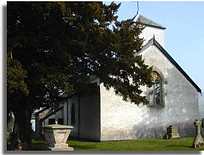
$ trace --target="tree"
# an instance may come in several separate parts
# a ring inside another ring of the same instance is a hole
[[[147,103],[144,96],[141,96],[140,85],[151,85],[151,67],[145,65],[142,57],[137,54],[141,49],[143,41],[139,36],[143,27],[132,20],[117,21],[117,11],[121,4],[112,3],[108,6],[100,2],[8,2],[8,50],[8,54],[19,67],[13,69],[17,72],[12,72],[12,67],[8,58],[8,106],[14,113],[18,117],[25,120],[23,124],[17,121],[17,123],[20,129],[29,127],[29,123],[32,111],[39,107],[56,105],[61,95],[65,94],[69,96],[71,94],[77,92],[84,87],[90,82],[90,78],[98,77],[107,89],[114,88],[116,94],[123,96],[123,100],[129,100],[137,104],[142,102]],[[28,142],[30,138],[26,138],[25,133],[21,133],[22,142]],[[14,100],[20,96],[20,100]],[[15,82],[12,82],[13,78]]]

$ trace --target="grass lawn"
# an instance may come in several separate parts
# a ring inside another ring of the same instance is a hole
[[[122,151],[126,152],[131,151],[143,151],[141,152],[148,151],[163,151],[161,152],[170,151],[195,151],[204,150],[204,147],[197,149],[192,148],[193,137],[187,137],[187,138],[173,139],[169,140],[161,139],[141,139],[137,140],[117,141],[97,142],[84,141],[74,140],[69,140],[69,145],[74,148],[75,151]],[[37,140],[33,140],[33,149],[31,150],[48,150],[46,142]]]

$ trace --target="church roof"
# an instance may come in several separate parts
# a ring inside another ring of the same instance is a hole
[[[159,24],[141,15],[140,14],[136,21],[137,22],[144,25],[152,27],[154,27],[162,29],[166,29],[166,28]]]
[[[153,38],[149,40],[147,44],[145,45],[144,46],[140,52],[140,53],[142,52],[149,47],[153,45],[155,45],[164,55],[173,65],[177,68],[190,83],[194,86],[197,91],[201,93],[201,90],[197,85],[188,75],[179,65],[168,53],[155,39],[155,37],[153,37]]]

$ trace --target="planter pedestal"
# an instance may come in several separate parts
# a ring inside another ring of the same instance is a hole
[[[51,124],[53,125],[48,125],[44,127],[44,132],[45,138],[48,143],[49,147],[50,150],[55,151],[72,151],[75,150],[71,147],[69,147],[67,143],[66,143],[71,131],[74,128],[71,126],[62,125],[56,124]]]

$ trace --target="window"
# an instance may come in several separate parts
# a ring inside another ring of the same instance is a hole
[[[160,105],[164,105],[163,101],[162,88],[162,79],[159,73],[155,71],[153,71],[152,75],[153,85],[150,89],[149,96],[149,105],[152,106]]]

